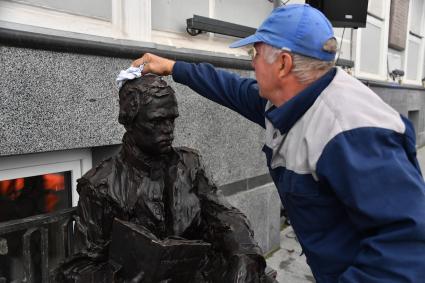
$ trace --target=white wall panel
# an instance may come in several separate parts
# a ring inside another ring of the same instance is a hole
[[[112,17],[112,7],[111,0],[46,0],[11,0],[14,2],[18,2],[22,3],[55,10],[74,14],[83,16],[99,18],[104,20],[111,21]]]
[[[233,1],[225,0],[214,0],[215,4],[214,17],[217,19],[234,23],[251,27],[256,28],[264,21],[273,9],[273,4],[266,0],[231,0]]]
[[[152,29],[155,30],[174,32],[186,33],[186,19],[193,17],[194,14],[209,17],[209,0],[152,0],[151,3],[152,11],[151,15],[152,19]]]
[[[368,22],[365,29],[362,30],[361,50],[360,65],[360,70],[367,73],[378,74],[380,73],[381,41],[381,27]]]
[[[407,58],[407,62],[406,79],[414,81],[414,80],[418,80],[418,66],[419,62],[418,61],[420,57],[420,49],[421,47],[420,40],[415,38],[414,36],[410,36],[409,40],[408,41],[408,46],[407,51],[408,49]]]
[[[384,16],[384,1],[380,0],[369,0],[368,7],[368,11],[374,15],[383,18]]]

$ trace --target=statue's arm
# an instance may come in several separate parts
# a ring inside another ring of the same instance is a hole
[[[202,210],[202,216],[204,221],[208,223],[209,227],[209,233],[212,234],[222,241],[222,245],[226,253],[230,255],[251,254],[262,254],[261,250],[255,240],[254,241],[253,233],[248,220],[239,210],[231,206],[225,198],[220,190],[208,180],[203,170],[199,170],[197,175],[198,191],[200,195]]]
[[[197,186],[202,208],[201,212],[202,222],[204,223],[208,239],[207,240],[213,244],[213,248],[220,251],[226,259],[229,266],[226,277],[227,282],[238,282],[242,279],[245,282],[258,282],[263,275],[266,264],[260,248],[254,238],[253,232],[246,216],[237,209],[231,206],[227,201],[220,190],[210,182],[206,175],[202,167],[198,172],[196,178]]]
[[[89,257],[96,261],[106,260],[107,250],[110,239],[110,227],[112,219],[109,222],[106,214],[105,216],[105,209],[108,205],[105,198],[96,191],[94,187],[85,179],[80,179],[78,183],[79,200],[77,210],[77,217],[76,226],[82,242],[83,248],[82,253],[85,253]]]

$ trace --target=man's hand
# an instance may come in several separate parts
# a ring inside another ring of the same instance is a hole
[[[138,67],[143,64],[144,64],[144,68],[142,74],[153,73],[162,76],[170,75],[172,72],[175,61],[160,57],[150,53],[145,53],[142,57],[132,62],[132,66],[134,67]]]

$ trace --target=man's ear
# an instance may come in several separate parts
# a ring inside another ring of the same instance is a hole
[[[292,68],[293,64],[292,56],[289,53],[283,52],[279,55],[278,59],[279,77],[282,78],[289,74]]]

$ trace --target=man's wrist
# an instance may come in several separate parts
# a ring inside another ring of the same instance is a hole
[[[176,61],[170,60],[168,70],[169,70],[169,74],[172,75],[174,70],[174,67],[176,63]]]

